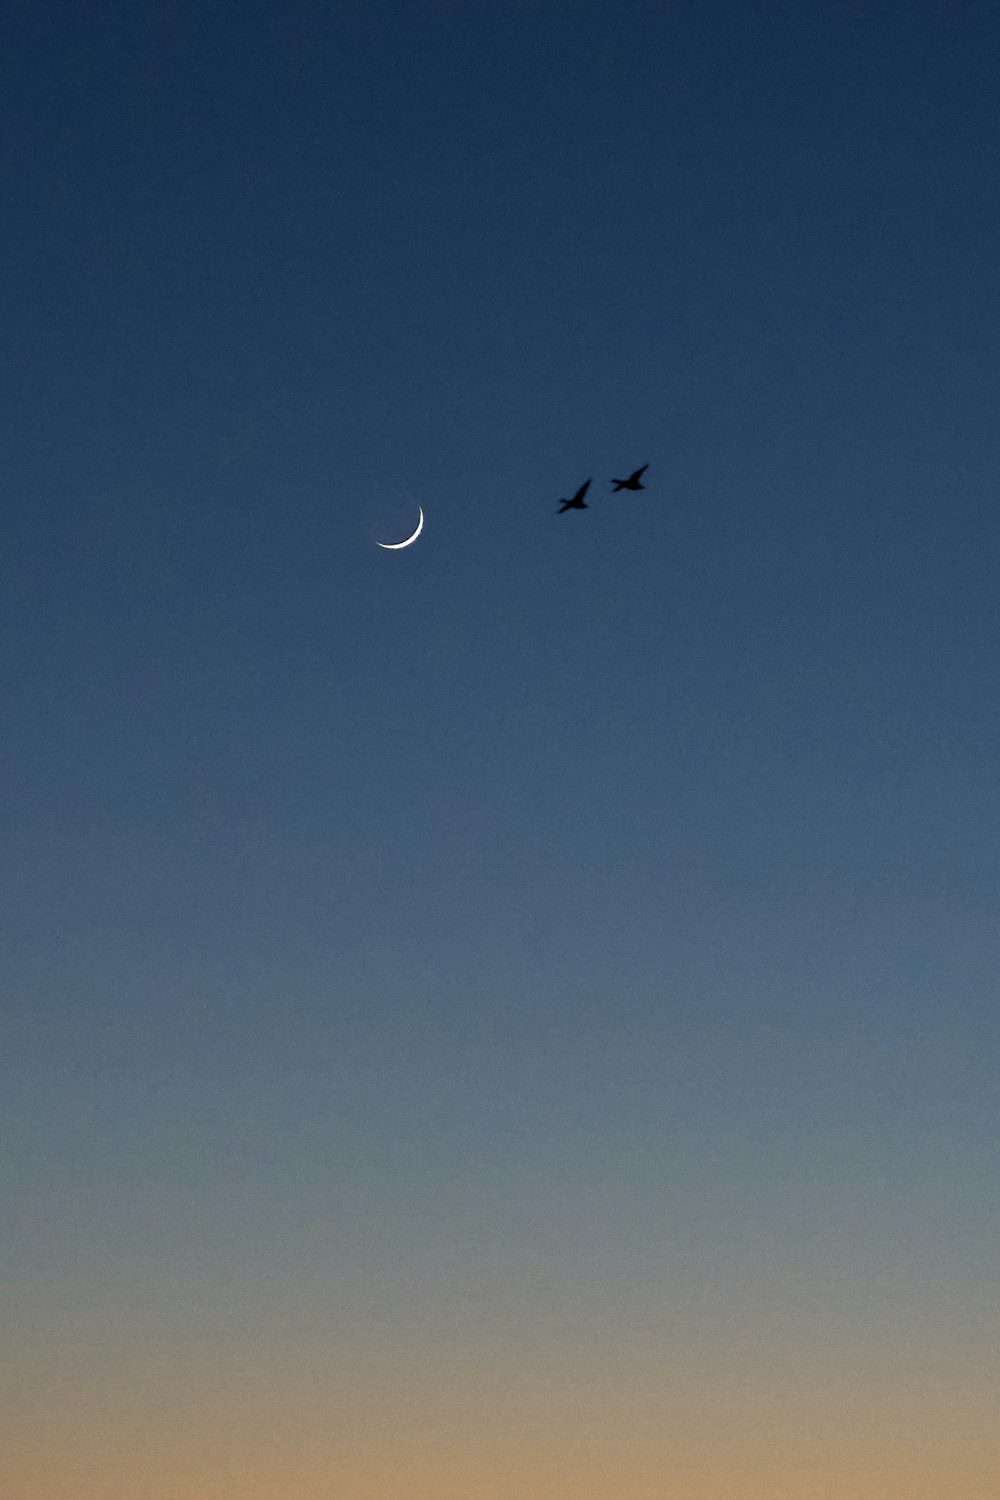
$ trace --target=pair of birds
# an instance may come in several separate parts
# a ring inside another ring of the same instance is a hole
[[[646,488],[641,482],[642,476],[648,468],[649,464],[644,464],[630,475],[627,479],[612,479],[613,493],[617,493],[623,490],[638,491]],[[561,498],[559,514],[572,509],[580,510],[589,508],[584,498],[592,480],[589,478],[570,499]]]

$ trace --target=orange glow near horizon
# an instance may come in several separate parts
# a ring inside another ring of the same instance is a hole
[[[862,1329],[771,1330],[762,1322],[727,1333],[718,1325],[701,1351],[689,1340],[649,1337],[637,1347],[600,1330],[588,1345],[586,1329],[544,1348],[528,1332],[495,1324],[476,1341],[460,1337],[422,1346],[326,1346],[321,1336],[305,1348],[232,1346],[224,1356],[210,1339],[145,1350],[144,1367],[116,1364],[111,1350],[91,1366],[67,1349],[64,1365],[22,1387],[3,1422],[2,1492],[20,1500],[340,1500],[739,1500],[937,1500],[948,1494],[982,1500],[996,1493],[1000,1470],[992,1435],[996,1362],[987,1350],[950,1348],[927,1327],[888,1347]]]

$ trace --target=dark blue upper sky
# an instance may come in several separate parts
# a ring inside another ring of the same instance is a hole
[[[988,3],[735,3],[61,4],[9,4],[3,67],[3,524],[0,550],[6,939],[0,966],[26,1119],[46,1121],[28,1157],[33,1172],[62,1139],[128,1155],[137,1121],[197,1119],[217,1146],[249,1076],[263,1092],[244,1107],[291,1128],[303,1079],[333,1070],[361,1156],[382,1133],[412,1137],[418,1177],[463,1139],[535,1119],[541,1141],[563,1105],[575,1129],[658,1137],[657,1092],[668,1078],[687,1131],[788,1146],[809,1129],[879,1132],[890,1163],[949,1131],[974,1154],[993,1085],[982,1060],[997,1040],[998,704],[1000,118],[995,105],[1000,12]],[[608,479],[646,461],[648,491],[611,497]],[[556,517],[556,502],[591,474],[591,509]],[[395,555],[373,545],[404,534],[425,510],[421,542]]]

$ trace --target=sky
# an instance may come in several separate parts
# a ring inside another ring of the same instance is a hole
[[[954,1500],[1000,1493],[1000,1220],[998,636],[1000,11],[985,0],[421,0],[105,3],[11,0],[4,6],[0,594],[2,808],[0,1490],[12,1500]],[[610,480],[645,462],[646,491],[612,495]],[[587,511],[556,510],[591,475]]]

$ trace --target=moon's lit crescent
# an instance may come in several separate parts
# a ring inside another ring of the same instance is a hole
[[[407,547],[413,543],[420,535],[424,524],[424,518],[422,508],[418,506],[419,514],[418,524],[412,535],[399,543],[391,544],[377,543],[377,545],[387,550],[399,550]]]

